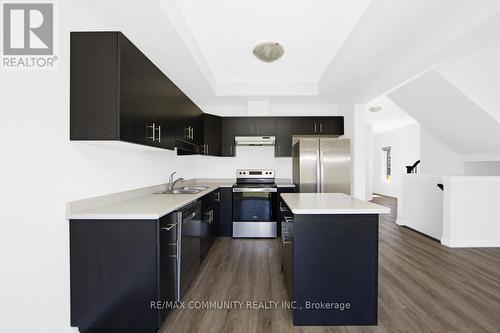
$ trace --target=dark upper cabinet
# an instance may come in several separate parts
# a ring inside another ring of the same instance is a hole
[[[319,123],[318,118],[314,117],[294,117],[293,120],[293,126],[292,133],[298,135],[318,135],[319,133]]]
[[[205,118],[201,109],[170,80],[129,40],[121,32],[71,32],[70,96],[70,140],[118,140],[168,149],[178,148],[178,154],[193,154],[205,151],[208,155],[223,156],[235,156],[234,136],[277,136],[275,156],[291,156],[291,135],[344,135],[344,117],[295,117],[291,118],[257,117],[214,118],[215,116]]]
[[[174,148],[168,139],[162,140],[167,130],[171,109],[160,104],[165,102],[160,91],[162,73],[149,59],[122,34],[118,32],[72,32],[71,37],[70,117],[70,140],[118,140],[164,148]]]
[[[276,136],[275,153],[275,157],[292,157],[292,118],[282,117],[277,117],[276,120]]]
[[[203,144],[203,123],[202,112],[194,102],[193,102],[179,90],[181,95],[175,108],[176,118],[176,139],[187,142],[195,145],[199,145]]]
[[[221,121],[222,126],[221,141],[221,156],[226,156],[231,157],[235,156],[235,118],[231,117],[223,117]]]
[[[293,117],[293,128],[292,133],[295,135],[344,135],[344,130],[343,117]]]
[[[254,121],[256,125],[257,131],[257,135],[264,136],[272,136],[276,135],[276,121],[274,117],[256,117]]]
[[[235,132],[236,136],[271,136],[275,135],[276,128],[275,125],[275,117],[237,117],[235,121]]]
[[[235,136],[248,136],[257,135],[256,132],[256,128],[254,128],[255,124],[254,126],[253,118],[245,117],[236,117],[235,120]]]
[[[323,117],[318,119],[319,121],[319,130],[321,135],[343,135],[344,133],[344,118],[342,117],[337,116],[335,117]]]
[[[157,87],[160,71],[123,35],[119,34],[118,39],[120,47],[119,60],[120,64],[119,69],[119,124],[119,140],[142,144],[162,147],[161,136],[161,131],[162,127],[161,120],[162,116],[159,110],[159,99]]]
[[[202,148],[201,150],[203,154],[208,155],[217,156],[221,156],[222,152],[221,142],[222,126],[222,119],[221,117],[209,114],[203,114],[203,130],[202,130],[204,138]]]

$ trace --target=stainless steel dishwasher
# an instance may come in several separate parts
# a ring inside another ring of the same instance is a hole
[[[201,222],[201,201],[196,201],[182,208],[181,210],[177,211],[178,235],[178,239],[180,239],[180,246],[178,267],[177,288],[177,301],[181,300],[185,294],[191,283],[195,278],[200,266],[200,252]]]

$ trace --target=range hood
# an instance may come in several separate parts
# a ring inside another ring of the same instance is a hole
[[[236,136],[235,139],[236,145],[241,146],[274,146],[275,144],[275,136]]]

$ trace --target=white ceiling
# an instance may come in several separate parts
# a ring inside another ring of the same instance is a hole
[[[383,95],[367,103],[365,111],[366,123],[373,126],[373,133],[378,134],[397,129],[417,123],[417,121],[409,115],[391,100],[387,96]],[[377,107],[381,107],[381,110],[377,112],[371,112],[367,109],[371,107]]]
[[[88,0],[108,19],[113,27],[126,35],[168,76],[194,101],[203,109],[209,107],[216,111],[218,106],[245,107],[249,101],[256,98],[269,100],[271,108],[277,105],[304,105],[305,113],[308,105],[346,105],[366,102],[387,92],[437,63],[440,59],[442,49],[500,10],[500,0],[391,0],[353,1],[349,0],[269,1],[216,0],[212,1],[176,0]],[[261,63],[252,58],[251,49],[258,41],[278,39],[286,48],[285,56],[274,64]],[[258,24],[257,18],[270,24]]]
[[[215,78],[225,89],[222,93],[228,89],[228,84],[243,82],[253,83],[284,82],[305,85],[309,84],[314,93],[315,86],[367,8],[371,0],[286,0],[214,0],[210,1],[188,0],[177,0],[176,3],[192,35]],[[252,53],[254,45],[267,41],[278,41],[285,47],[285,56],[273,63],[265,63],[255,58]]]
[[[489,113],[485,111],[436,71],[431,70],[388,94],[389,98],[415,118],[427,130],[458,154],[500,154],[500,124]]]

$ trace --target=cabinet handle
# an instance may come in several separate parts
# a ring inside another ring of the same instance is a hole
[[[320,124],[320,131],[322,134],[323,130],[323,126],[321,122]]]
[[[148,125],[147,128],[148,129],[152,129],[152,136],[148,136],[148,138],[153,140],[154,142],[155,140],[155,130],[156,132],[155,127],[156,127],[154,122],[153,121],[152,125]]]
[[[254,126],[252,123],[251,128],[253,134],[254,131]]]
[[[190,132],[190,127],[186,128],[185,129],[185,137],[186,139],[190,139],[190,134],[191,130]],[[187,135],[186,133],[187,130]]]
[[[191,128],[190,126],[191,131],[191,135],[190,139],[193,140],[194,138],[194,128]]]
[[[280,146],[278,143],[278,155],[280,155]]]
[[[233,156],[233,145],[230,145],[230,155]]]
[[[318,124],[314,123],[314,131],[316,134],[317,130],[317,125]]]
[[[216,202],[220,202],[220,192],[217,192],[216,195],[216,199],[215,200]]]
[[[209,144],[206,144],[207,148],[207,154],[209,154]]]
[[[158,131],[158,136],[157,140],[160,144],[161,142],[161,125],[159,125],[157,129]]]
[[[166,227],[162,227],[161,230],[163,231],[167,231],[167,232],[169,231],[176,226],[177,226],[177,223],[173,224],[170,224]]]

